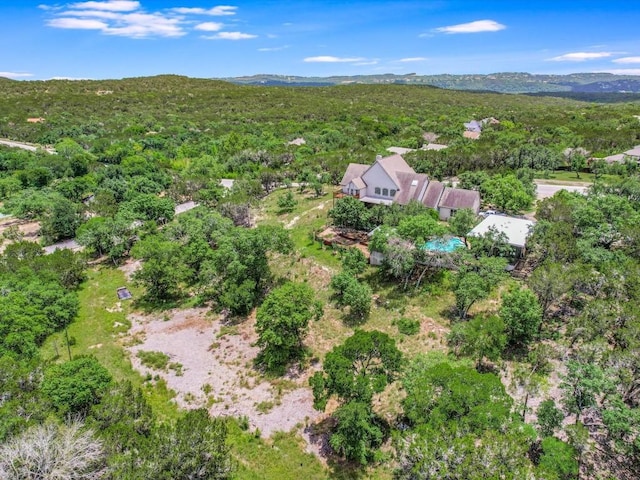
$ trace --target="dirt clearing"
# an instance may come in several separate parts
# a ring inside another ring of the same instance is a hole
[[[183,408],[196,408],[205,406],[213,416],[223,416],[246,417],[252,430],[258,429],[263,437],[268,437],[276,431],[289,431],[295,428],[303,428],[323,414],[313,409],[313,397],[307,381],[313,371],[307,371],[301,374],[291,374],[279,379],[268,380],[252,367],[259,348],[252,346],[256,339],[254,328],[255,319],[251,317],[239,325],[226,326],[216,317],[206,316],[207,309],[193,308],[184,310],[176,310],[153,316],[129,315],[132,325],[129,334],[139,342],[130,347],[132,365],[144,375],[158,376],[166,381],[168,387],[176,392],[175,402]],[[161,352],[169,356],[169,367],[162,371],[143,365],[137,355],[139,351]]]

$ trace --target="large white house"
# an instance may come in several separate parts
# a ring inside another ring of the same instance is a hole
[[[350,163],[340,183],[342,194],[353,196],[366,203],[390,205],[395,202],[404,205],[414,200],[438,211],[441,220],[447,220],[458,210],[465,208],[471,209],[477,214],[480,207],[480,194],[476,191],[446,187],[443,183],[436,181],[431,181],[427,175],[416,173],[398,153],[387,157],[377,156],[376,160],[373,165],[369,165]]]

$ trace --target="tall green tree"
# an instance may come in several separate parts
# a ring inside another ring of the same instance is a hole
[[[142,266],[134,275],[134,280],[146,288],[145,296],[152,302],[165,302],[177,296],[180,292],[179,285],[181,280],[185,277],[186,273],[184,264],[175,261],[180,257],[180,247],[178,243],[166,240],[159,235],[153,235],[147,237],[136,244],[132,250],[132,255],[143,260]]]
[[[511,345],[517,345],[526,346],[534,339],[538,332],[541,323],[543,314],[542,309],[535,295],[531,290],[523,288],[513,288],[502,297],[502,304],[500,308],[500,316],[503,320],[505,325],[508,341]]]
[[[348,338],[341,344],[336,346],[326,355],[322,372],[316,372],[309,381],[314,393],[314,407],[323,411],[330,396],[334,395],[343,403],[350,401],[356,401],[370,404],[374,394],[382,392],[388,384],[395,380],[400,370],[402,363],[402,354],[395,345],[395,341],[386,334],[378,331],[366,331],[357,329],[352,336]]]
[[[109,372],[93,357],[79,357],[69,361],[55,365],[46,370],[42,386],[42,390],[61,414],[85,414],[91,406],[98,403],[107,390],[112,378]]]
[[[598,365],[579,362],[575,360],[569,360],[567,363],[567,373],[562,376],[562,382],[559,384],[562,391],[562,403],[567,414],[575,414],[576,423],[578,423],[583,412],[587,408],[596,406],[599,396],[611,387],[603,371]]]
[[[473,210],[466,208],[457,211],[449,220],[449,226],[453,234],[464,239],[465,245],[467,242],[467,236],[468,234],[478,222],[478,218]]]
[[[477,369],[482,369],[484,359],[495,361],[499,360],[505,347],[507,342],[507,338],[503,321],[498,316],[479,316],[468,322],[460,322],[454,326],[451,333],[448,338],[450,343],[454,343],[460,354],[470,356],[475,359]]]
[[[370,219],[370,213],[365,204],[354,197],[348,196],[336,201],[334,207],[328,211],[328,215],[332,220],[334,225],[341,228],[348,228],[358,230],[363,230],[367,231],[371,229],[372,225]]]
[[[561,410],[557,408],[553,399],[548,399],[541,402],[537,410],[537,419],[538,429],[542,437],[549,437],[554,435],[555,431],[559,429],[565,416],[564,415]]]
[[[372,411],[371,407],[368,403],[353,400],[346,403],[338,408],[334,415],[337,422],[336,430],[330,436],[329,442],[334,451],[348,459],[356,461],[362,465],[366,465],[374,457],[375,451],[383,442],[384,436],[380,421]]]
[[[322,315],[322,307],[320,303],[314,300],[314,291],[306,284],[289,282],[269,293],[262,304],[258,309],[256,317],[256,331],[258,335],[257,345],[262,349],[256,361],[271,371],[281,371],[290,362],[299,358],[304,353],[303,339],[307,332],[309,321],[313,318],[319,319]]]
[[[76,230],[82,221],[81,209],[79,205],[63,197],[59,197],[53,204],[49,213],[42,218],[41,227],[41,233],[46,243],[54,243],[61,240],[69,239],[75,237]]]

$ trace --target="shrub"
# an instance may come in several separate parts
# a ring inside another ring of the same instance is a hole
[[[414,335],[418,333],[420,329],[420,324],[419,320],[414,320],[407,318],[401,318],[395,322],[399,332],[405,335]]]

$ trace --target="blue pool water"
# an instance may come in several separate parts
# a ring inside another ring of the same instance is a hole
[[[445,239],[446,238],[435,239],[425,243],[423,248],[430,251],[436,251],[449,253],[459,248],[465,247],[464,242],[460,239],[456,237],[451,237],[453,238]]]

